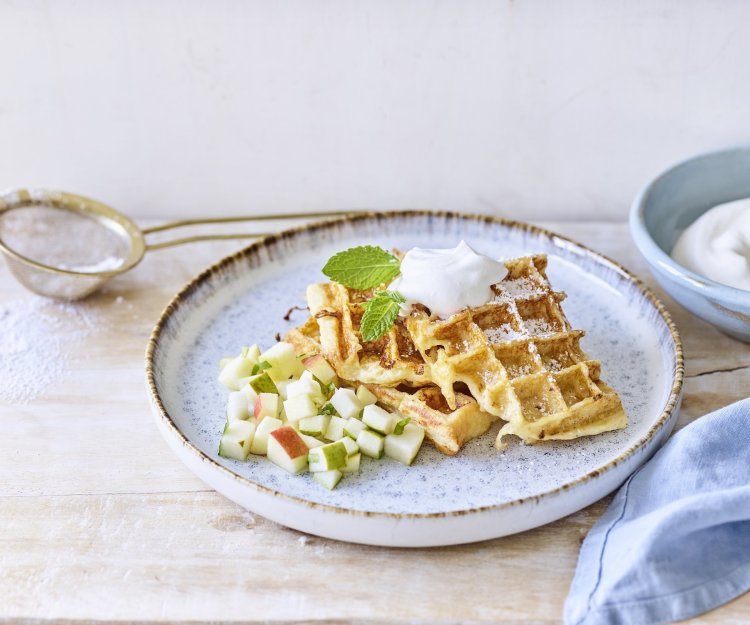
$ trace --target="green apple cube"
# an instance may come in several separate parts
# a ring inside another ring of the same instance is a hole
[[[290,426],[284,426],[269,432],[267,448],[267,456],[273,463],[291,474],[297,474],[305,471],[308,466],[308,457],[309,448],[296,430]]]
[[[308,371],[304,371],[301,377],[297,380],[290,382],[286,388],[286,394],[288,399],[301,395],[309,394],[317,403],[322,404],[324,401],[322,390],[319,383],[314,379],[313,374]]]
[[[265,417],[258,425],[250,449],[251,453],[259,455],[267,455],[267,445],[269,434],[276,429],[283,427],[283,423],[279,418],[269,417]]]
[[[274,381],[286,380],[293,376],[297,376],[302,372],[302,367],[291,344],[283,342],[278,342],[259,356],[259,362],[268,362],[271,366],[266,371]]]
[[[219,371],[223,370],[226,365],[232,360],[232,357],[226,357],[219,360]]]
[[[363,423],[372,429],[384,435],[391,434],[395,427],[397,419],[394,415],[376,405],[369,405],[364,407],[362,419]]]
[[[274,382],[265,370],[264,372],[251,377],[249,381],[249,385],[257,394],[264,393],[271,393],[278,394],[278,390]]]
[[[337,441],[344,437],[344,429],[348,421],[342,417],[332,416],[324,435],[324,438],[330,441]]]
[[[384,449],[385,455],[406,465],[411,465],[421,447],[424,437],[424,431],[421,427],[411,424],[407,424],[404,429],[403,433],[399,435],[394,434],[390,434],[385,437]]]
[[[359,452],[359,448],[355,441],[347,435],[343,437],[343,438],[339,441],[343,443],[347,450],[347,456],[351,456]]]
[[[363,385],[360,385],[356,391],[356,396],[364,406],[375,404],[377,400],[376,396]]]
[[[288,387],[294,380],[283,380],[281,381],[277,381],[274,383],[277,389],[279,396],[284,400],[288,399],[287,391]]]
[[[239,460],[245,460],[250,452],[251,447],[256,429],[255,423],[248,421],[239,420],[227,424],[222,435],[219,446],[219,455],[223,457]]]
[[[250,383],[254,376],[247,376],[237,380],[237,385],[239,390],[243,390],[246,388],[250,388],[251,391],[256,392],[250,387]]]
[[[376,432],[365,429],[358,436],[355,443],[359,446],[361,453],[372,458],[378,459],[382,458],[384,450],[384,437]]]
[[[314,472],[327,471],[340,468],[346,464],[346,460],[348,456],[347,449],[342,441],[338,441],[314,448],[309,451],[308,458],[309,468],[310,472]]]
[[[257,344],[254,344],[246,348],[243,348],[243,356],[254,364],[258,363],[260,359],[261,350]]]
[[[353,455],[348,457],[347,460],[346,465],[338,469],[343,473],[355,473],[359,472],[361,459],[361,453],[357,453]]]
[[[307,445],[309,449],[311,449],[322,446],[326,444],[313,436],[311,436],[300,433],[300,436],[304,441]]]
[[[367,428],[367,427],[363,422],[356,418],[351,418],[347,420],[344,430],[344,434],[352,439],[356,441],[357,438],[360,432]]]
[[[256,396],[254,405],[253,414],[258,424],[267,417],[277,418],[279,416],[281,405],[280,397],[278,395],[271,393],[261,393]]]
[[[288,399],[283,402],[284,410],[286,417],[289,422],[295,423],[306,417],[316,416],[318,411],[313,399],[310,395],[300,395]]]
[[[338,470],[326,471],[313,473],[313,479],[329,490],[333,490],[342,479],[342,472]]]
[[[342,418],[347,419],[353,417],[357,417],[363,408],[363,406],[353,390],[345,388],[338,388],[330,399],[330,402]]]
[[[234,391],[229,394],[227,402],[227,409],[226,414],[228,422],[247,420],[249,417],[249,409],[247,396],[240,391]]]
[[[322,355],[319,354],[307,357],[302,360],[303,367],[325,384],[338,383],[338,378],[334,369]]]
[[[323,436],[327,429],[331,417],[324,415],[317,415],[312,417],[307,417],[299,420],[298,425],[299,431],[304,434],[311,436]]]
[[[219,382],[230,390],[235,391],[240,390],[239,381],[243,378],[250,376],[253,367],[253,363],[242,356],[238,356],[229,360],[222,369],[219,375]]]

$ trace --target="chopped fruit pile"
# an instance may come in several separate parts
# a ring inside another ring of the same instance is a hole
[[[376,397],[363,385],[355,390],[341,386],[334,370],[322,355],[297,357],[291,344],[280,342],[262,353],[257,345],[244,348],[239,356],[221,359],[219,380],[230,392],[227,404],[227,420],[219,446],[219,456],[246,461],[250,454],[267,456],[273,463],[292,474],[299,474],[309,471],[317,482],[329,489],[335,488],[345,474],[358,472],[362,455],[377,459],[386,456],[407,465],[412,463],[423,443],[424,430],[398,414],[389,412],[376,405]]]

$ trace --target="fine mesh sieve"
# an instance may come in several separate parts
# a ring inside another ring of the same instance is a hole
[[[0,195],[0,249],[5,255],[9,268],[18,281],[33,292],[49,297],[66,300],[80,299],[94,292],[113,277],[131,269],[139,263],[146,252],[197,241],[263,237],[265,233],[204,234],[148,244],[145,238],[149,234],[191,225],[334,216],[351,214],[355,211],[340,211],[181,220],[141,230],[132,220],[109,206],[88,198],[64,192],[20,189]]]

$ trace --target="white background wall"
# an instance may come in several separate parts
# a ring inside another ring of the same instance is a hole
[[[378,208],[424,207],[479,211],[527,218],[623,218],[640,184],[672,161],[702,150],[750,140],[750,2],[723,0],[420,0],[150,1],[0,0],[0,186],[42,186],[70,190],[102,199],[135,216],[235,213],[359,207]]]

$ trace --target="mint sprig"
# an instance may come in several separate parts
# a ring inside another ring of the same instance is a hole
[[[353,289],[364,290],[377,287],[388,283],[400,273],[400,262],[398,258],[379,247],[373,246],[358,246],[339,252],[329,259],[322,271],[328,277],[332,280]]]
[[[377,291],[371,299],[363,303],[365,311],[360,323],[360,333],[364,341],[374,341],[383,336],[394,323],[400,311],[400,305],[407,300],[397,291]]]

